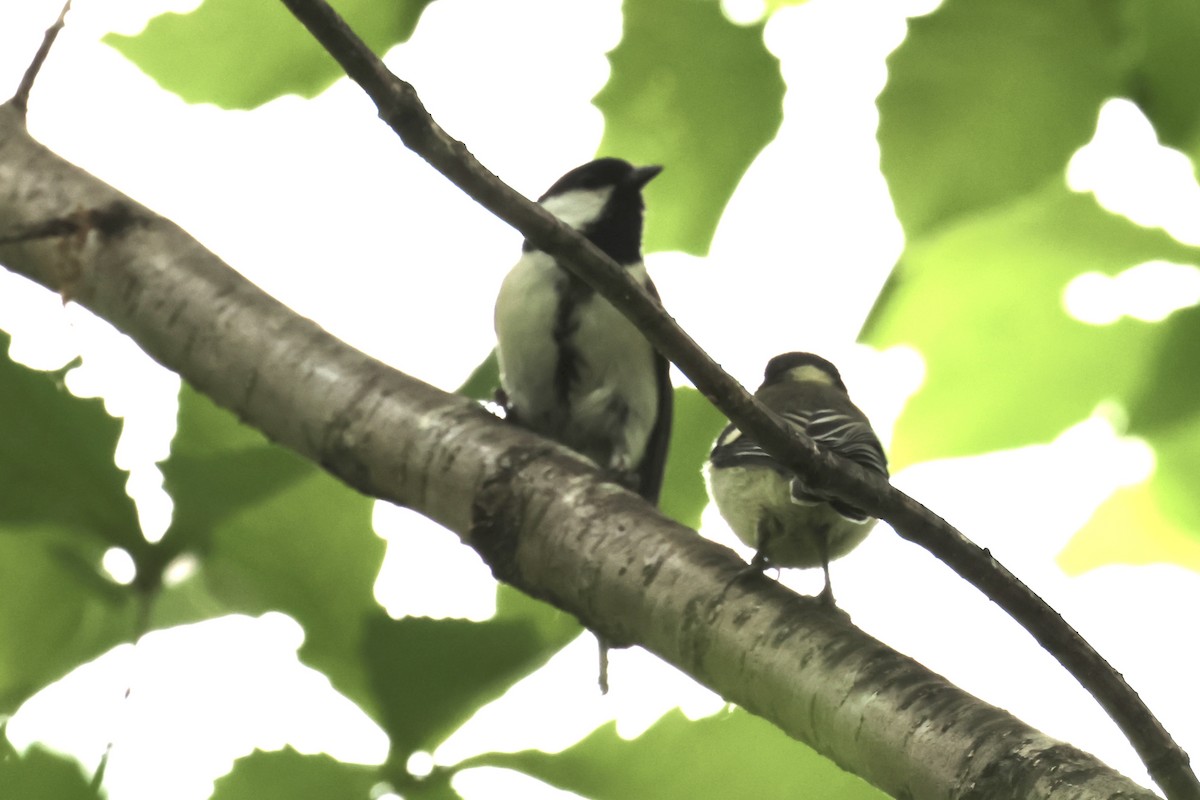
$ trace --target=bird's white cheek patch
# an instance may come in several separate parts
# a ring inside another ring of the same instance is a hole
[[[612,193],[612,186],[603,189],[583,190],[575,190],[549,198],[542,203],[543,207],[571,227],[577,229],[595,220],[600,214]]]

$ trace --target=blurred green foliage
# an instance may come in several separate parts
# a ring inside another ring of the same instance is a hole
[[[7,357],[9,337],[0,331],[0,639],[0,715],[10,714],[35,691],[133,635],[137,602],[105,576],[99,562],[109,546],[144,552],[146,548],[132,545],[140,536],[136,512],[124,489],[125,477],[113,464],[121,424],[104,413],[103,401],[74,398],[63,388],[64,371],[43,374],[15,364]]]
[[[100,800],[102,794],[92,786],[77,763],[37,745],[33,745],[23,754],[16,752],[7,739],[5,726],[0,725],[0,797],[24,800]]]
[[[782,121],[782,101],[785,89],[777,59],[766,50],[762,37],[764,24],[736,27],[723,16],[718,3],[693,0],[625,0],[623,41],[609,54],[612,76],[593,102],[605,115],[606,127],[599,153],[620,156],[636,163],[669,164],[662,177],[649,185],[645,191],[648,214],[645,243],[646,251],[679,250],[700,255],[706,254],[722,211],[752,159],[773,139]]]
[[[823,800],[882,800],[886,795],[807,748],[801,747],[767,722],[739,709],[729,709],[693,722],[677,710],[668,713],[634,740],[619,737],[614,723],[606,724],[573,746],[556,755],[533,750],[508,754],[490,753],[469,761],[467,766],[483,765],[508,767],[533,775],[552,785],[597,800],[619,800],[636,797],[686,800],[692,798],[739,797],[751,798],[820,796]],[[664,763],[681,767],[664,775]]]
[[[486,765],[513,768],[590,797],[715,796],[732,781],[744,797],[791,797],[816,784],[827,798],[871,797],[877,792],[738,710],[694,723],[672,713],[631,742],[605,726],[562,753],[486,754],[416,782],[402,771],[409,753],[433,748],[479,708],[541,664],[580,631],[574,619],[508,589],[500,589],[497,616],[483,623],[388,618],[372,594],[385,547],[370,528],[372,503],[292,454],[279,449],[188,388],[181,395],[178,434],[162,469],[176,512],[161,542],[145,541],[113,457],[120,428],[98,401],[70,396],[59,373],[41,373],[12,363],[0,334],[0,715],[80,664],[151,629],[234,613],[286,612],[305,628],[300,656],[382,725],[393,749],[384,767],[350,765],[289,750],[246,756],[217,785],[215,798],[360,798],[382,783],[401,784],[408,797],[455,797],[450,779],[457,769]],[[911,21],[909,36],[890,58],[888,84],[879,99],[881,161],[908,241],[862,335],[871,345],[911,344],[925,359],[928,377],[899,420],[892,456],[894,466],[1047,441],[1110,401],[1127,411],[1130,431],[1154,445],[1159,467],[1150,482],[1115,493],[1063,557],[1073,571],[1107,561],[1176,560],[1200,569],[1200,506],[1190,485],[1200,466],[1200,313],[1190,307],[1157,324],[1126,319],[1102,326],[1083,324],[1063,311],[1063,290],[1081,272],[1113,275],[1150,259],[1200,264],[1200,251],[1113,214],[1065,186],[1066,163],[1093,133],[1101,103],[1117,95],[1137,102],[1165,142],[1194,157],[1200,144],[1200,9],[1186,0],[946,1],[936,12]],[[602,150],[645,163],[671,161],[671,170],[650,187],[649,248],[705,252],[736,183],[781,124],[784,87],[777,60],[763,46],[763,26],[728,23],[715,0],[626,0],[624,38],[610,56],[611,80],[594,100],[607,118]],[[313,97],[340,75],[336,66],[277,2],[206,0],[193,14],[163,14],[136,37],[110,35],[107,40],[165,87],[187,100],[247,109],[289,92]],[[662,507],[673,517],[694,526],[706,501],[698,469],[723,419],[699,393],[681,388]],[[77,765],[36,747],[19,755],[0,736],[0,797],[94,797]],[[378,53],[410,37],[428,0],[334,3]],[[100,566],[109,547],[128,551],[138,570],[133,584],[117,584]],[[461,391],[479,400],[488,397],[496,381],[494,357],[482,363]],[[181,584],[164,586],[165,570],[183,554],[200,567]],[[664,782],[662,764],[675,764],[687,752],[688,769]]]
[[[311,98],[328,88],[344,72],[278,0],[204,0],[196,10],[185,14],[167,13],[153,19],[139,35],[127,36],[111,33],[104,39],[168,91],[173,92],[189,103],[211,103],[226,109],[251,109],[287,93]],[[376,54],[411,37],[423,10],[433,0],[332,0],[331,4]]]
[[[376,769],[368,766],[345,764],[323,754],[303,755],[286,746],[282,751],[266,752],[258,751],[238,761],[234,770],[216,782],[212,800],[362,800],[371,796],[370,791],[380,782]]]
[[[1146,486],[1113,497],[1124,509],[1102,508],[1081,535],[1088,544],[1118,540],[1113,524],[1129,525],[1132,498],[1137,497],[1139,535],[1162,557],[1200,567],[1193,542],[1200,537],[1200,509],[1190,479],[1200,465],[1200,398],[1193,390],[1200,351],[1193,309],[1180,311],[1160,324],[1125,318],[1108,325],[1090,325],[1067,315],[1063,293],[1072,278],[1089,271],[1110,276],[1151,260],[1197,265],[1200,250],[1100,208],[1093,196],[1070,193],[1065,181],[1069,158],[1092,137],[1102,101],[1122,95],[1136,102],[1166,143],[1196,153],[1200,57],[1191,43],[1200,35],[1200,12],[1194,4],[1165,0],[1128,4],[1113,0],[1070,0],[1049,4],[1028,0],[999,4],[981,0],[947,0],[935,13],[911,20],[909,36],[889,59],[889,80],[879,99],[881,161],[908,243],[862,335],[872,345],[912,344],[927,361],[926,381],[899,420],[891,456],[896,466],[927,459],[970,454],[1048,441],[1104,403],[1116,403],[1128,413],[1128,433],[1144,437],[1158,454],[1158,468]],[[1077,571],[1118,558],[1114,551],[1074,545],[1072,567]]]

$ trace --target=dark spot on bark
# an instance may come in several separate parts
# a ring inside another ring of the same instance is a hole
[[[525,582],[521,579],[517,556],[519,537],[526,510],[521,493],[512,491],[512,484],[530,463],[545,456],[549,449],[540,447],[524,448],[511,448],[499,458],[496,468],[482,483],[475,495],[472,510],[470,540],[492,570],[493,574],[498,580],[524,588]]]

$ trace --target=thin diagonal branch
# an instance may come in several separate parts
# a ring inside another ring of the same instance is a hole
[[[621,270],[592,244],[499,180],[432,119],[412,86],[391,73],[324,0],[281,0],[377,104],[381,118],[393,128],[405,144],[483,206],[518,230],[541,249],[555,256],[621,310],[729,419],[802,477],[807,485],[846,501],[889,523],[901,536],[926,548],[1012,616],[1086,688],[1122,730],[1155,780],[1171,800],[1200,800],[1200,782],[1190,767],[1189,758],[1123,677],[1044,601],[993,558],[941,518],[883,480],[837,456],[819,451],[809,439],[784,427],[742,387],[719,367],[678,325]]]
[[[27,110],[28,100],[34,83],[59,33],[64,26],[66,17],[71,5],[71,0],[66,0],[55,23],[46,30],[43,41],[29,66],[24,74],[16,92],[10,101],[23,115]]]

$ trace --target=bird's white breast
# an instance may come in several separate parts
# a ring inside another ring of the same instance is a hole
[[[760,525],[766,519],[777,534],[768,543],[767,559],[775,566],[807,568],[821,565],[821,537],[825,538],[830,560],[839,558],[854,549],[873,528],[876,520],[870,517],[865,522],[855,522],[842,517],[827,502],[798,503],[794,500],[789,479],[770,467],[753,465],[716,468],[709,465],[706,471],[710,490],[721,514],[741,541],[751,547],[760,548]]]
[[[503,281],[497,300],[494,319],[498,342],[497,351],[502,384],[511,404],[529,416],[531,422],[538,416],[546,413],[554,398],[554,376],[558,355],[553,335],[561,289],[568,279],[551,257],[540,251],[532,251],[524,254]]]
[[[609,466],[618,469],[633,469],[640,463],[658,414],[658,392],[653,348],[636,327],[610,303],[594,293],[580,311],[576,341],[580,342],[583,363],[578,382],[572,392],[573,417],[593,436],[617,440]],[[644,265],[639,263],[628,268],[631,276],[644,287],[648,278]],[[614,405],[618,402],[626,407],[622,412]],[[599,346],[587,347],[587,343],[603,343]]]
[[[503,282],[497,301],[495,321],[502,387],[525,425],[569,445],[605,466],[626,471],[639,465],[657,417],[658,403],[654,355],[651,345],[626,318],[598,294],[586,292],[572,315],[576,326],[570,335],[577,370],[565,406],[560,403],[555,383],[560,348],[553,335],[559,319],[559,305],[570,278],[546,253],[535,251],[524,254]],[[627,268],[643,287],[649,279],[643,264]]]

